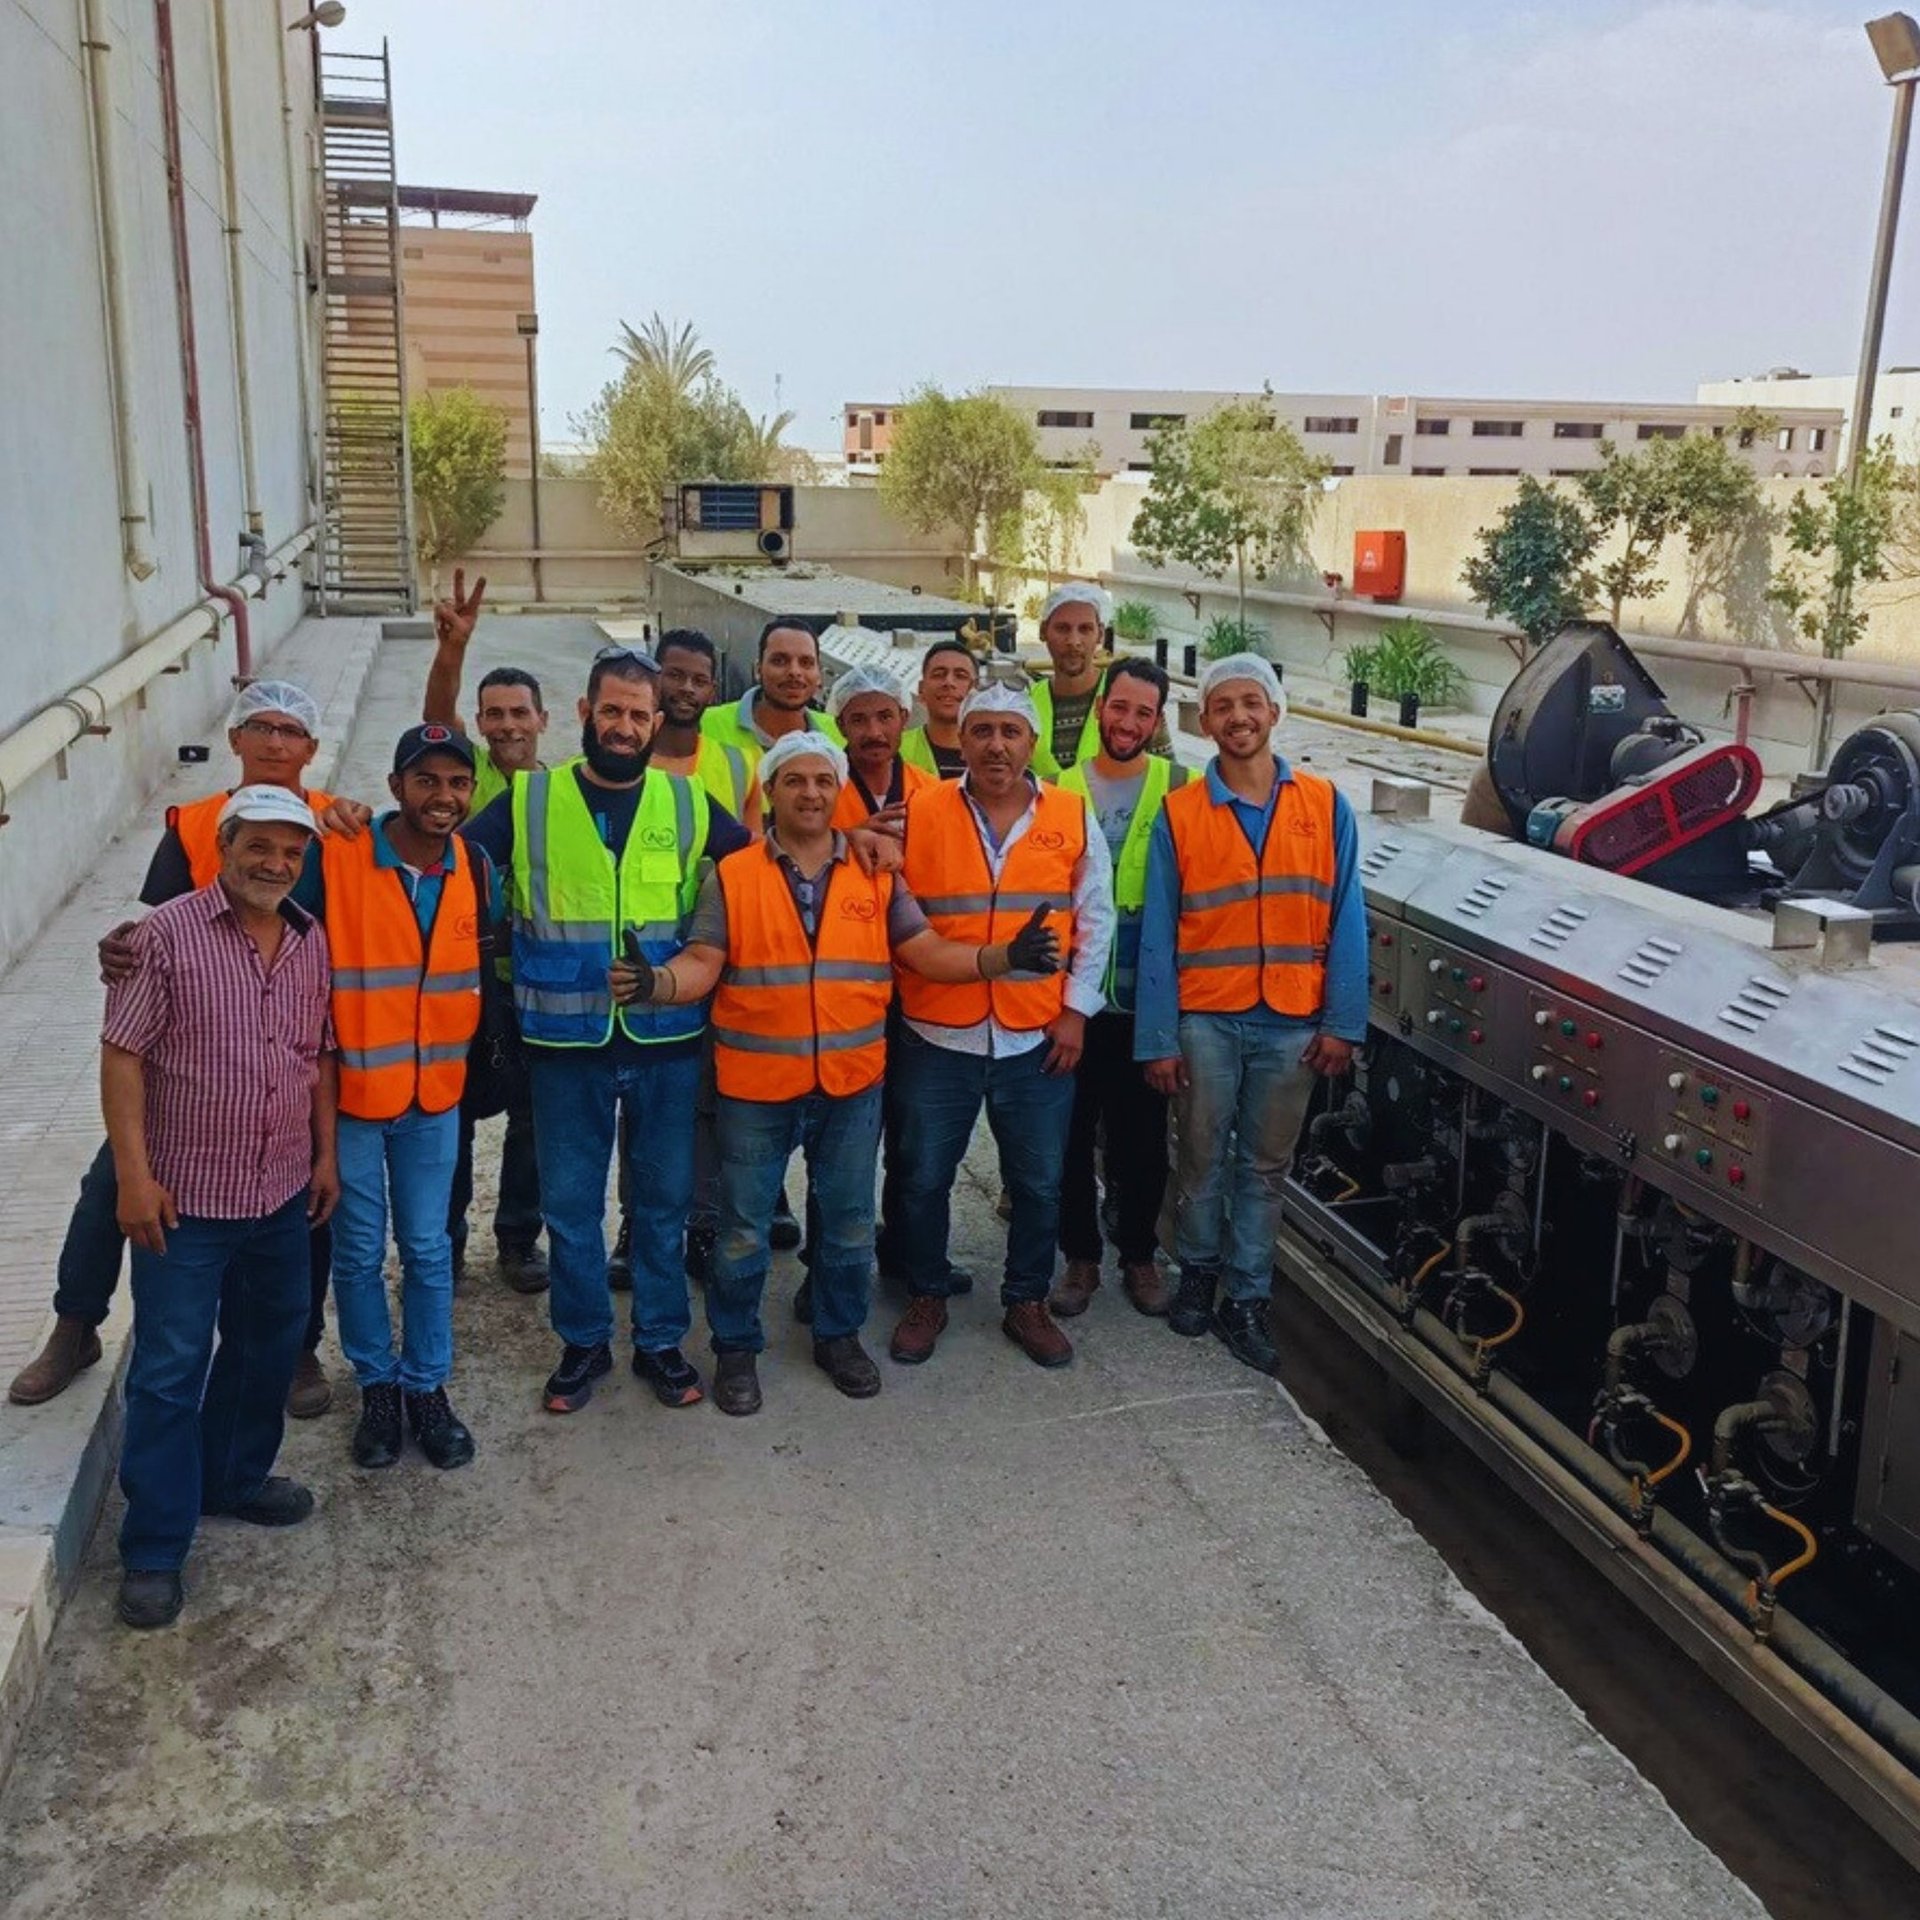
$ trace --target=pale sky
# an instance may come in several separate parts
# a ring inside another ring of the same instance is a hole
[[[610,372],[619,320],[691,319],[753,411],[794,408],[797,444],[837,446],[840,403],[894,398],[916,382],[1179,387],[1690,400],[1697,381],[1790,363],[1812,372],[1850,371],[1857,354],[1891,103],[1861,26],[1876,4],[1640,4],[1619,0],[1534,5],[1095,0],[979,0],[957,8],[897,0],[351,0],[339,48],[392,44],[402,178],[413,184],[533,191],[544,434],[559,439]],[[1885,362],[1920,361],[1920,187],[1894,280]]]

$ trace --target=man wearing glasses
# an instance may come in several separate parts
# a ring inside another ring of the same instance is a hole
[[[111,1152],[104,1143],[83,1179],[57,1265],[54,1328],[42,1349],[11,1382],[9,1400],[28,1407],[52,1400],[101,1357],[98,1329],[106,1320],[118,1282],[125,1241],[117,1219],[118,1191]],[[302,776],[317,751],[320,713],[310,694],[286,681],[259,681],[241,691],[229,716],[227,740],[239,763],[238,787],[274,787],[300,794],[322,829],[352,838],[371,820],[370,808],[303,787]],[[209,885],[222,871],[218,824],[231,790],[167,810],[165,829],[139,894],[142,905],[157,907]],[[311,1315],[286,1410],[301,1419],[325,1412],[332,1390],[318,1358],[331,1256],[331,1234],[323,1222],[311,1235]],[[102,976],[109,985],[134,970],[131,921],[116,926],[101,943]],[[298,908],[315,909],[320,895],[318,840],[313,840],[290,897]]]
[[[695,1183],[693,1125],[705,1005],[615,1007],[608,971],[631,945],[653,966],[680,951],[703,865],[749,844],[748,834],[699,782],[650,766],[660,716],[660,667],[651,654],[610,646],[596,656],[579,709],[582,757],[520,778],[464,829],[508,877],[515,1002],[530,1063],[540,1184],[551,1255],[550,1312],[563,1352],[543,1392],[547,1410],[565,1414],[583,1408],[612,1365],[613,1306],[607,1283],[606,1188],[621,1116],[631,1213],[633,1371],[669,1407],[692,1406],[704,1397],[700,1376],[680,1350],[691,1321],[681,1239]]]

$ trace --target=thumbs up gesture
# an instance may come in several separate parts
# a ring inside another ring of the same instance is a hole
[[[1039,975],[1052,975],[1061,969],[1058,937],[1046,923],[1050,908],[1042,904],[1034,908],[1031,916],[1007,945],[1008,959],[1012,970]]]

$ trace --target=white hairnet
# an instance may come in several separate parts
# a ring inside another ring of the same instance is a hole
[[[1113,619],[1113,604],[1110,596],[1104,589],[1089,583],[1069,582],[1051,591],[1041,605],[1038,624],[1044,630],[1046,623],[1057,610],[1069,604],[1085,604],[1093,609],[1103,629],[1110,627]]]
[[[1037,738],[1040,731],[1038,715],[1031,697],[1025,689],[994,681],[978,687],[965,698],[960,710],[958,726],[963,730],[971,717],[977,713],[1015,713],[1025,720]]]
[[[1280,709],[1281,717],[1286,717],[1287,698],[1278,675],[1270,662],[1254,653],[1242,652],[1210,662],[1201,673],[1198,683],[1199,697],[1203,704],[1214,687],[1233,680],[1247,680],[1256,683]]]
[[[775,775],[783,767],[796,760],[811,756],[822,758],[833,768],[837,784],[844,785],[849,774],[845,754],[822,733],[807,728],[783,735],[763,754],[757,770],[763,794],[770,794]]]
[[[290,682],[274,680],[254,681],[242,689],[235,701],[228,720],[229,729],[236,728],[248,719],[260,714],[281,714],[300,722],[310,736],[317,739],[320,731],[320,711],[314,699],[302,689]]]
[[[898,677],[883,667],[871,665],[855,665],[842,673],[835,679],[826,701],[828,713],[837,720],[848,703],[863,695],[883,695],[905,709],[910,708],[910,700]]]

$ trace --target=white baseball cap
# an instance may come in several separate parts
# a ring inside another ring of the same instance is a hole
[[[318,830],[310,805],[300,794],[278,786],[257,784],[240,787],[231,794],[220,811],[217,825],[224,827],[229,821],[276,822],[300,827],[312,834]]]

